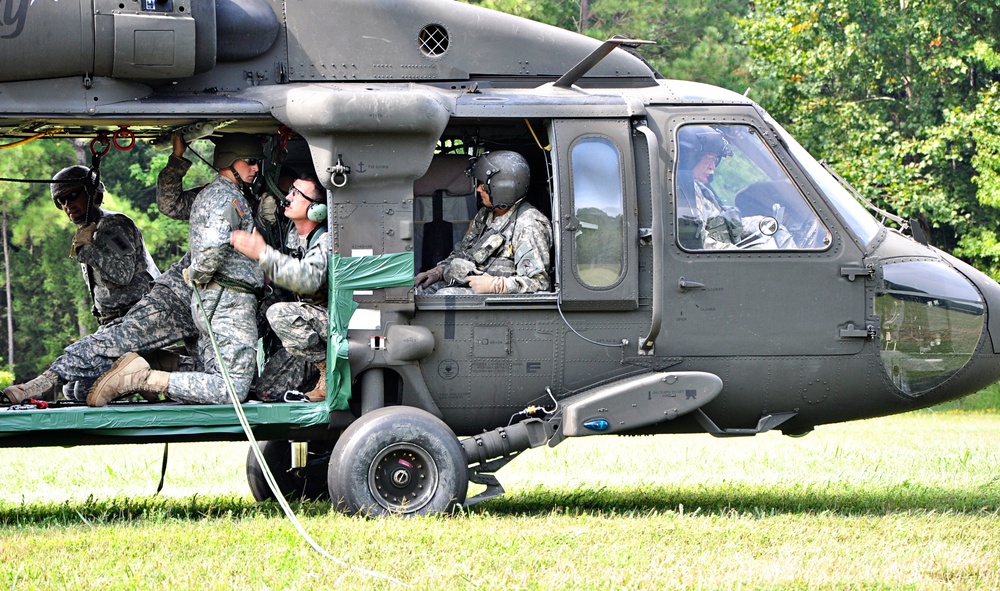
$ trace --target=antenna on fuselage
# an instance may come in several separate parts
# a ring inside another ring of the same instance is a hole
[[[653,41],[631,39],[619,35],[615,35],[607,40],[601,45],[562,76],[553,84],[556,87],[569,88],[575,83],[616,48],[623,45],[634,47],[647,44],[655,44]]]

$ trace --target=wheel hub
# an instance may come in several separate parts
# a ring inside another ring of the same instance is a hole
[[[376,455],[369,471],[369,485],[374,497],[379,504],[390,511],[405,513],[412,513],[424,507],[433,497],[438,485],[438,468],[431,455],[416,443],[401,442],[388,446]]]

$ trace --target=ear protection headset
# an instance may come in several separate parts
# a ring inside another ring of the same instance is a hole
[[[327,221],[328,208],[325,202],[310,197],[293,186],[293,188],[305,199],[311,203],[306,212],[308,220],[319,223]],[[324,190],[317,181],[310,179],[306,179],[321,189],[319,190]]]
[[[307,210],[307,218],[312,221],[317,223],[327,221],[328,209],[327,204],[312,200],[307,198],[311,203]]]

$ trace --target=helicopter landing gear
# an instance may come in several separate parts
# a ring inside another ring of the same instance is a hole
[[[328,498],[327,477],[326,470],[333,441],[313,441],[308,443],[308,451],[305,467],[293,468],[292,457],[294,443],[283,441],[259,441],[259,447],[267,465],[274,477],[280,492],[288,500],[322,500]],[[252,449],[247,452],[247,479],[254,498],[260,502],[276,499],[265,479],[262,467]]]
[[[328,483],[331,500],[336,508],[350,514],[360,513],[367,516],[433,514],[450,512],[464,503],[468,487],[467,459],[461,444],[450,428],[435,416],[417,408],[393,406],[370,411],[350,425],[341,436],[330,457]]]

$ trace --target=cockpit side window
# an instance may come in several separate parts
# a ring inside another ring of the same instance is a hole
[[[574,144],[571,150],[571,165],[574,215],[576,228],[573,237],[575,244],[574,272],[583,284],[599,289],[612,286],[619,282],[625,270],[625,252],[624,197],[622,174],[622,158],[618,148],[611,140],[598,136],[583,137]]]
[[[825,249],[830,243],[830,233],[755,129],[744,125],[684,125],[677,130],[678,150],[675,196],[679,246],[690,251],[744,249],[771,251]]]

